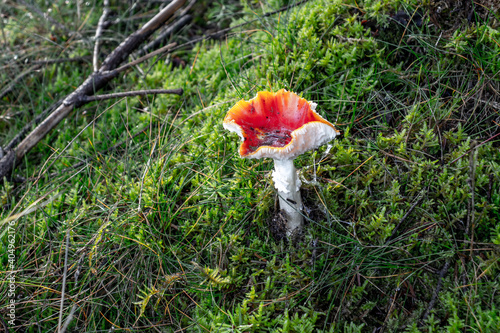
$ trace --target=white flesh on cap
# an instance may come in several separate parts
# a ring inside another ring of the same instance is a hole
[[[307,151],[314,149],[330,141],[338,135],[339,133],[334,127],[320,122],[311,122],[293,131],[291,134],[292,139],[289,144],[284,147],[278,147],[264,146],[260,147],[255,151],[243,157],[258,159],[262,158],[285,159],[293,159]],[[223,127],[228,130],[237,133],[243,140],[242,128],[234,122],[228,122],[223,124]]]

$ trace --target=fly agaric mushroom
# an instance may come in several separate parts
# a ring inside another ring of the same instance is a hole
[[[242,100],[229,110],[224,120],[223,125],[225,129],[237,133],[243,141],[239,149],[240,156],[247,158],[272,158],[274,162],[273,180],[279,195],[280,208],[284,211],[287,218],[287,237],[301,231],[303,223],[302,208],[302,202],[300,194],[300,183],[293,161],[297,156],[309,150],[314,149],[331,140],[340,134],[334,126],[315,112],[316,104],[301,98],[296,94],[283,89],[275,93],[265,91],[257,93],[256,97],[248,101]]]

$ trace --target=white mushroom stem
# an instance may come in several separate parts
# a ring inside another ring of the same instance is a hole
[[[302,208],[302,202],[300,194],[300,187],[301,183],[297,176],[297,172],[292,159],[274,159],[274,167],[275,169],[272,174],[273,179],[275,186],[278,191],[279,197],[280,209],[284,211],[287,217],[287,236],[290,236],[302,230],[303,223]]]

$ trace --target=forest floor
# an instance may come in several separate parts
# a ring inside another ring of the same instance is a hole
[[[166,94],[120,97],[77,105],[67,117],[16,163],[16,167],[0,183],[0,326],[9,332],[427,332],[500,332],[500,7],[496,1],[338,0],[281,1],[188,1],[166,24],[178,26],[161,43],[178,45],[126,69],[94,94],[156,89],[183,89],[182,95]],[[17,134],[38,116],[44,118],[58,102],[72,93],[123,40],[150,20],[168,1],[111,2],[107,16],[103,16],[106,0],[34,2],[1,1],[0,7],[0,163]],[[279,227],[278,197],[271,178],[272,161],[239,158],[239,138],[221,127],[225,114],[239,100],[253,98],[258,91],[277,91],[284,88],[318,104],[317,111],[340,129],[340,137],[294,160],[302,183],[305,225],[302,235],[289,242]],[[159,48],[160,44],[124,59],[125,64]],[[99,26],[103,28],[97,49],[95,36]]]

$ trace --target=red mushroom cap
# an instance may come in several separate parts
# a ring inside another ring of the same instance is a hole
[[[236,132],[243,140],[239,150],[240,156],[250,158],[260,158],[267,157],[275,159],[292,159],[305,152],[315,148],[331,140],[336,136],[340,134],[334,126],[314,111],[317,104],[308,101],[291,92],[282,89],[275,93],[265,91],[257,93],[256,97],[248,101],[242,100],[229,110],[224,120],[223,127],[230,131]]]

